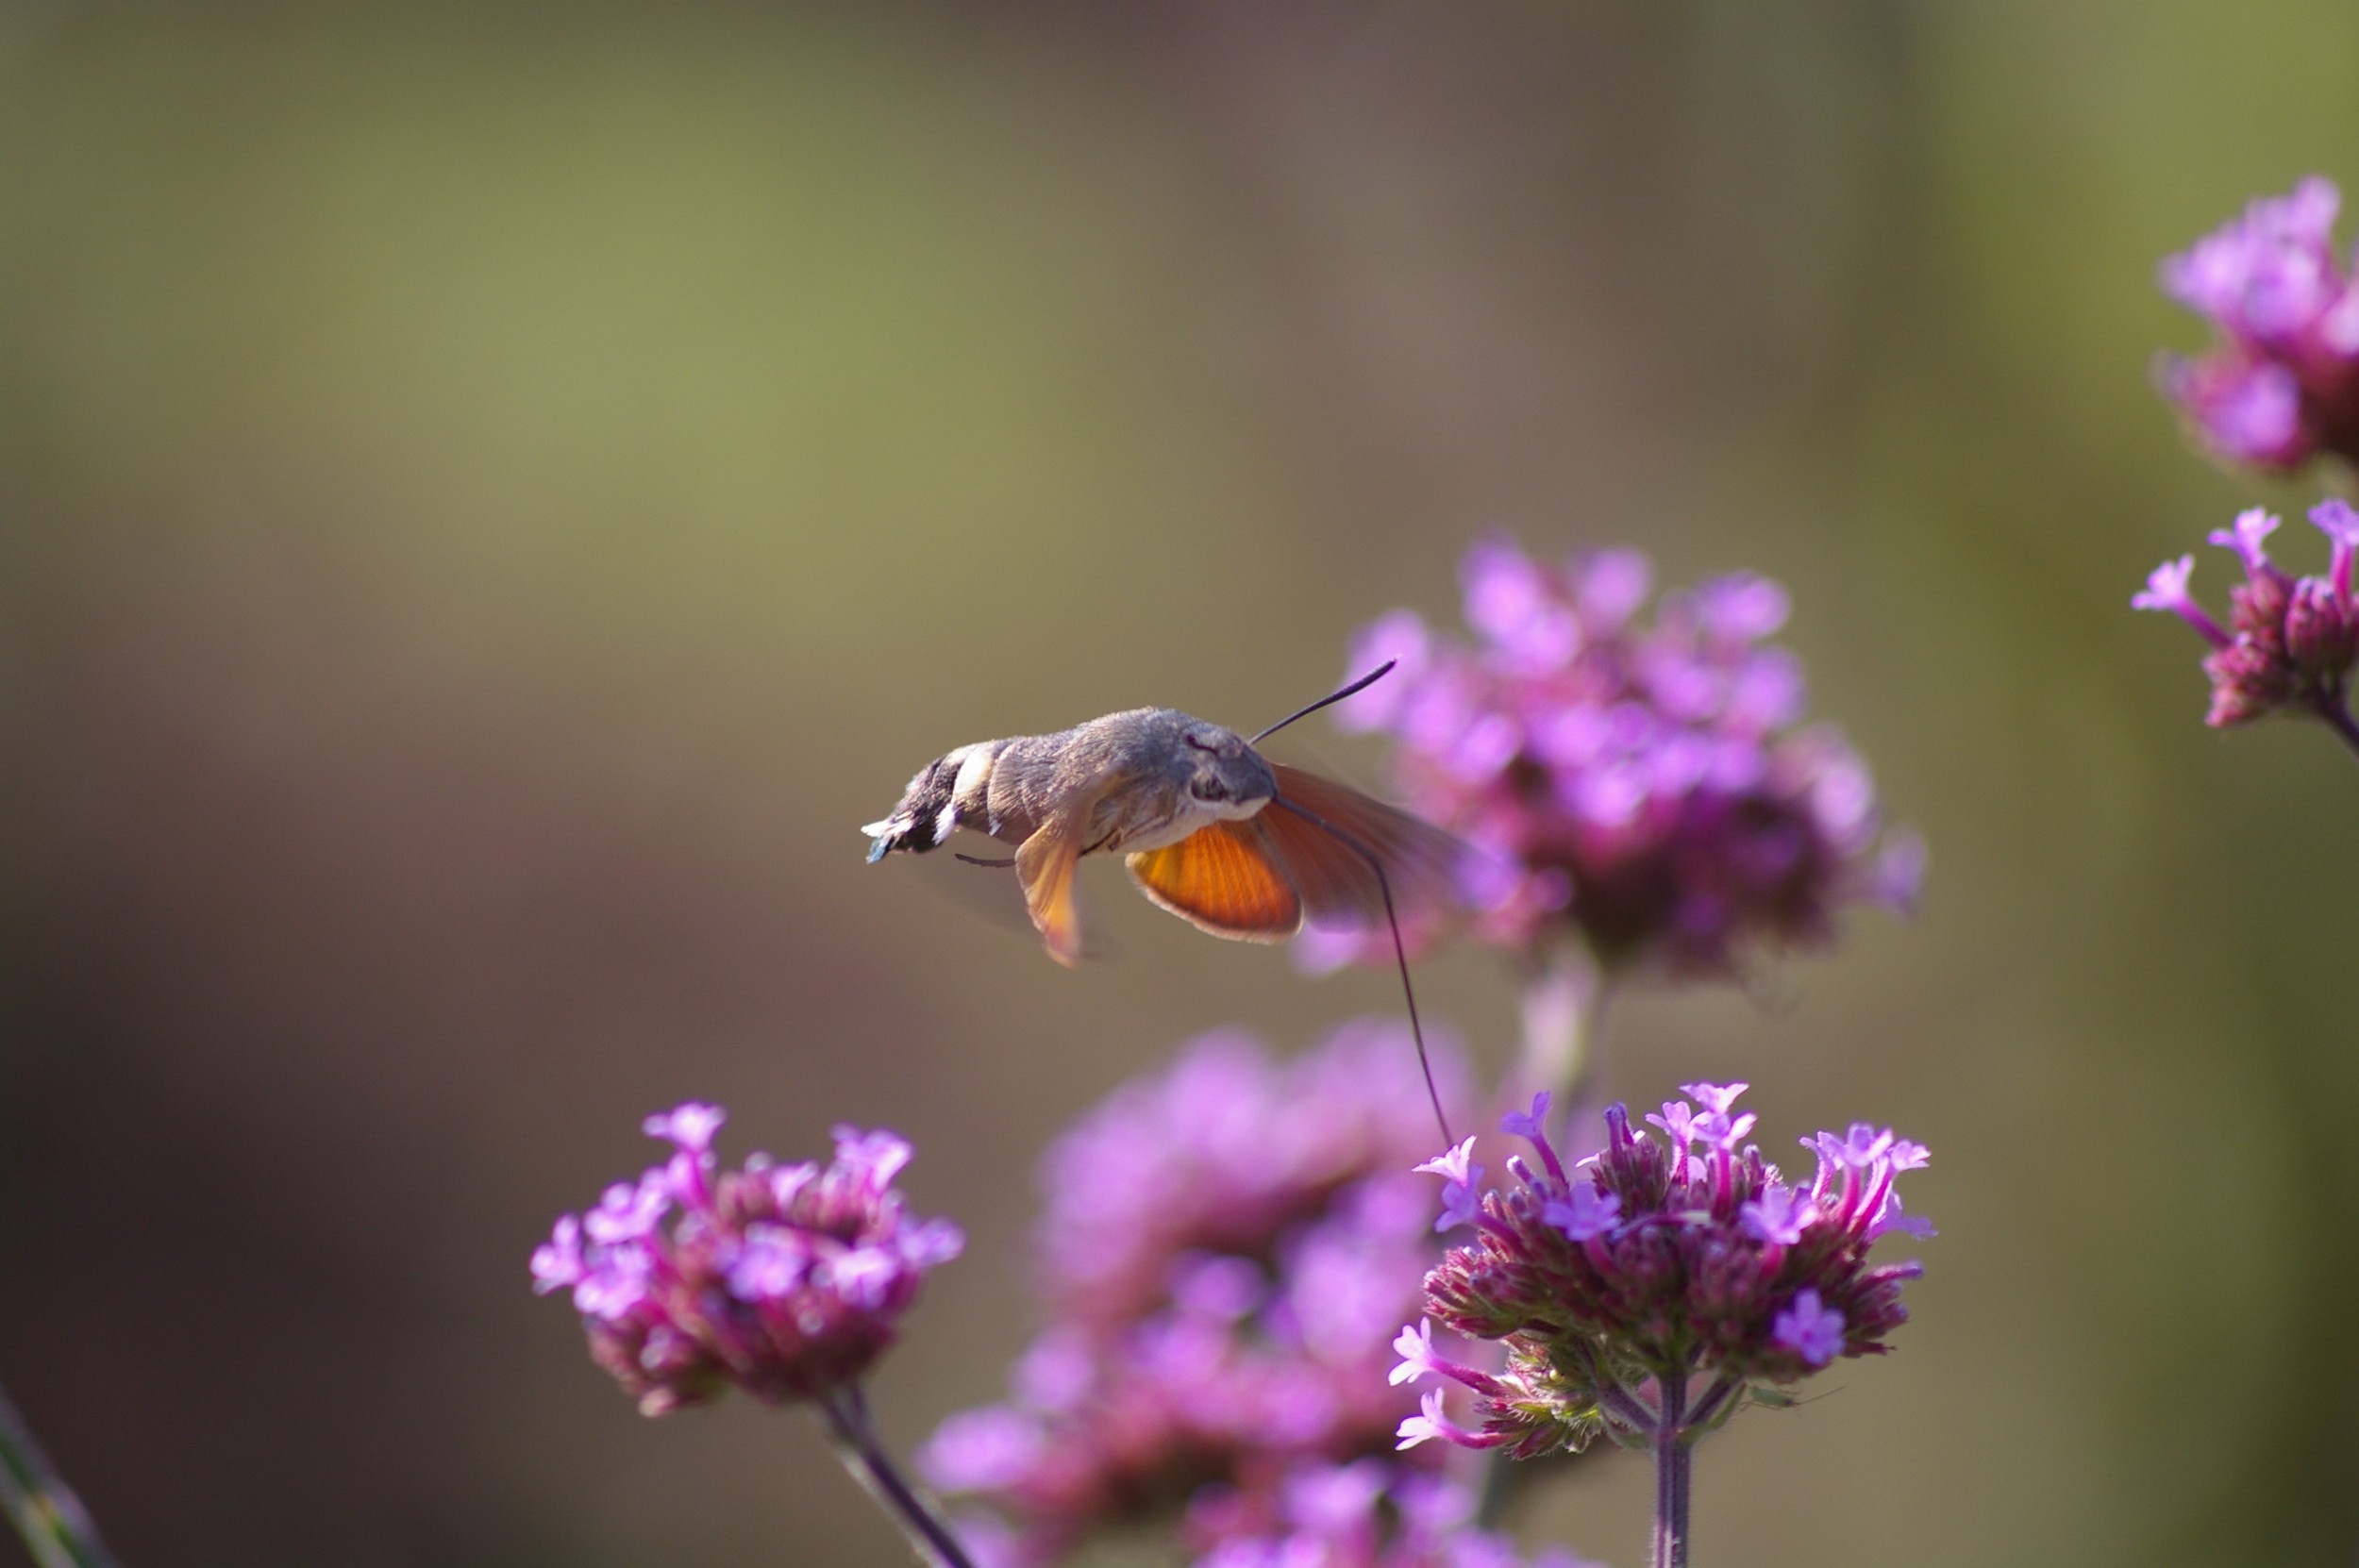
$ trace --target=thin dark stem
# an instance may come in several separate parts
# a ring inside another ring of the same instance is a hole
[[[839,1456],[846,1467],[896,1521],[922,1560],[934,1568],[975,1568],[951,1528],[898,1470],[876,1438],[862,1392],[853,1385],[819,1402],[819,1410]]]
[[[1688,1371],[1683,1363],[1659,1379],[1660,1400],[1653,1443],[1656,1464],[1656,1505],[1650,1568],[1686,1568],[1688,1558],[1689,1489],[1692,1451],[1685,1436]]]
[[[2345,701],[2339,694],[2332,697],[2320,697],[2314,710],[2344,742],[2355,758],[2359,758],[2359,721],[2355,721]]]
[[[88,1511],[57,1474],[15,1407],[0,1393],[0,1499],[41,1568],[117,1568],[116,1560],[101,1543]]]

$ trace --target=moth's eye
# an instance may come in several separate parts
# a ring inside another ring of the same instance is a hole
[[[1190,792],[1196,798],[1209,801],[1217,801],[1227,798],[1227,790],[1217,778],[1200,777],[1191,782]]]

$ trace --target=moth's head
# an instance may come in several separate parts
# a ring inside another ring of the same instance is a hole
[[[1236,732],[1215,726],[1194,721],[1181,729],[1180,754],[1186,770],[1185,788],[1192,803],[1224,817],[1246,818],[1260,810],[1277,793],[1276,777],[1266,761]]]

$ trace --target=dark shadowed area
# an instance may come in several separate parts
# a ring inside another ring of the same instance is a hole
[[[857,831],[947,747],[1151,702],[1253,730],[1333,685],[1352,630],[1397,604],[1455,625],[1457,558],[1490,527],[1551,556],[1582,542],[1643,546],[1669,582],[1744,566],[1786,583],[1816,713],[1841,725],[1932,852],[1922,918],[1855,917],[1841,946],[1732,991],[1647,993],[1617,1014],[1613,1086],[1642,1101],[1699,1076],[1749,1078],[1768,1133],[1887,1121],[1935,1150],[1909,1197],[1943,1226],[1893,1358],[1843,1364],[1796,1410],[1744,1415],[1698,1460],[1698,1560],[1774,1564],[2346,1564],[2359,1548],[2352,961],[2359,927],[2359,771],[2315,729],[2205,730],[2196,640],[2128,595],[2253,493],[2188,452],[2148,379],[2150,355],[2204,338],[2152,285],[2156,259],[2306,171],[2359,182],[2359,12],[2320,3],[1414,4],[23,7],[0,24],[0,1374],[131,1568],[905,1561],[805,1415],[742,1401],[648,1423],[585,1359],[567,1308],[528,1293],[525,1259],[553,1217],[644,1162],[641,1115],[694,1094],[732,1108],[727,1148],[817,1154],[839,1119],[909,1134],[914,1201],[968,1227],[875,1386],[895,1443],[993,1394],[1030,1327],[1022,1274],[1037,1151],[1063,1122],[1201,1029],[1244,1024],[1286,1051],[1398,997],[1381,971],[1306,979],[1277,951],[1212,942],[1146,907],[1099,864],[1082,881],[1116,955],[1068,974],[1007,920],[1006,887],[942,857],[864,867]],[[1520,1526],[1620,1564],[1642,1560],[1648,1472],[1611,1452],[1538,1494]],[[1495,1071],[1513,1051],[1516,997],[1494,959],[1467,951],[1427,966],[1424,1000]],[[1372,785],[1379,753],[1317,719],[1272,749]]]

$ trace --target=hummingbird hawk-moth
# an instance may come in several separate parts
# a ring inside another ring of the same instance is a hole
[[[1069,967],[1081,956],[1073,889],[1078,860],[1099,852],[1122,853],[1129,875],[1149,900],[1215,936],[1263,942],[1284,942],[1307,924],[1327,928],[1391,924],[1405,993],[1409,977],[1398,932],[1398,910],[1433,911],[1450,906],[1462,843],[1445,831],[1348,787],[1262,757],[1256,744],[1280,728],[1357,692],[1390,671],[1391,663],[1248,738],[1173,709],[1139,709],[1110,714],[1060,732],[978,742],[952,750],[919,771],[888,818],[866,826],[872,864],[894,851],[924,854],[962,827],[1013,845],[1012,859],[974,862],[1016,868],[1031,919],[1051,957]],[[1413,1030],[1416,1026],[1414,992],[1408,992]]]

